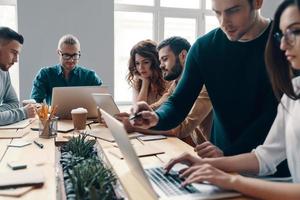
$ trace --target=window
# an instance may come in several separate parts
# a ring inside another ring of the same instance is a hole
[[[11,28],[16,31],[17,31],[17,15],[16,0],[0,0],[0,22],[1,26],[6,26]],[[19,66],[17,62],[16,64],[9,69],[10,73],[12,84],[14,87],[18,96],[19,96]]]
[[[168,37],[176,35],[186,38],[189,42],[193,43],[197,37],[202,35],[217,27],[218,26],[218,22],[211,9],[211,0],[190,0],[186,1],[178,0],[115,0],[114,23],[114,56],[114,82],[115,100],[119,103],[128,103],[132,101],[132,91],[126,80],[126,76],[128,72],[128,61],[131,48],[138,42],[145,39],[152,39],[156,41],[160,41]]]

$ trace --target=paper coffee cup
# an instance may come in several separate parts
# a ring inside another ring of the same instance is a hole
[[[36,101],[33,99],[25,99],[27,100],[23,100],[22,103],[23,107],[29,104],[36,104]]]
[[[84,108],[78,108],[71,110],[72,119],[75,131],[76,130],[85,130],[86,126],[87,115],[88,111]]]

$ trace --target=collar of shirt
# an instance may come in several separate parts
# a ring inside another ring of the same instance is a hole
[[[59,75],[63,75],[63,68],[61,64],[58,64],[57,67],[57,74]],[[77,75],[78,73],[78,66],[76,65],[72,70],[70,73],[71,74]]]

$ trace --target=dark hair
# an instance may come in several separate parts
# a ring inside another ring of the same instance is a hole
[[[265,60],[267,69],[271,82],[274,93],[279,102],[282,95],[285,94],[290,98],[295,100],[300,98],[300,95],[295,94],[292,83],[293,73],[292,69],[284,53],[285,52],[280,49],[280,45],[274,37],[274,33],[280,32],[279,24],[280,22],[280,18],[285,9],[290,6],[294,5],[298,5],[299,10],[299,0],[285,0],[280,4],[275,13],[274,17],[274,21],[271,29],[266,47],[265,54]]]
[[[250,4],[250,8],[253,9],[253,1],[255,0],[248,0],[249,4]]]
[[[151,67],[152,75],[150,79],[151,85],[158,90],[157,91],[157,95],[162,95],[166,88],[165,82],[163,78],[162,72],[159,65],[160,65],[157,51],[155,42],[151,40],[143,40],[134,45],[132,49],[131,49],[129,62],[128,67],[129,72],[127,76],[127,80],[129,84],[130,85],[139,91],[141,89],[142,81],[140,80],[136,81],[133,76],[137,74],[137,71],[135,61],[135,55],[138,54],[143,57],[149,59],[151,62]]]
[[[176,57],[177,56],[183,51],[181,50],[186,50],[188,52],[191,46],[189,42],[185,39],[181,37],[177,36],[173,36],[173,37],[168,38],[164,40],[161,42],[160,43],[157,48],[158,51],[163,48],[167,46],[169,46],[171,50],[172,50]]]
[[[15,40],[19,42],[21,44],[23,44],[24,40],[23,36],[22,35],[7,27],[0,27],[0,40],[10,41]]]

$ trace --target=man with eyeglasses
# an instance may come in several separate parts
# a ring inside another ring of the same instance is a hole
[[[103,83],[95,72],[77,64],[81,55],[80,50],[80,45],[79,41],[75,36],[71,35],[63,35],[59,41],[57,53],[58,53],[60,63],[56,65],[42,68],[38,73],[35,78],[33,82],[33,86],[31,94],[31,98],[36,100],[37,103],[40,103],[46,100],[47,104],[51,104],[52,92],[53,87],[79,86],[99,86]]]
[[[211,100],[213,108],[213,125],[211,135],[211,141],[200,144],[194,149],[200,157],[205,158],[228,156],[249,152],[259,145],[263,143],[276,116],[277,108],[278,103],[273,93],[266,69],[264,58],[264,51],[271,25],[270,20],[261,16],[259,10],[262,6],[263,0],[211,0],[213,9],[220,24],[219,28],[213,30],[202,37],[198,38],[191,48],[187,57],[185,70],[172,96],[159,109],[154,112],[151,108],[144,103],[138,103],[133,110],[134,114],[140,114],[141,117],[135,118],[133,124],[138,127],[145,128],[153,127],[153,129],[162,130],[168,130],[178,125],[186,117],[193,105],[203,86],[205,85]],[[278,176],[289,176],[289,171],[286,164],[278,168]]]
[[[35,112],[34,105],[30,104],[23,107],[19,107],[19,101],[15,91],[12,85],[9,73],[9,69],[13,66],[15,62],[18,62],[18,57],[22,47],[24,40],[23,36],[19,34],[13,30],[7,27],[0,27],[0,125],[4,125],[14,123],[22,120],[27,118],[31,118],[35,117]]]

